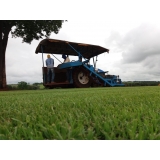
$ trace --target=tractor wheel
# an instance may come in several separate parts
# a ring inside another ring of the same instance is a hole
[[[89,72],[83,68],[81,67],[77,67],[76,69],[75,67],[73,74],[73,78],[74,86],[78,88],[87,88],[91,86],[91,79],[89,75]]]

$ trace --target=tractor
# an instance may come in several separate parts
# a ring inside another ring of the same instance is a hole
[[[108,71],[104,71],[101,69],[97,69],[96,66],[97,57],[101,54],[107,52],[109,53],[109,49],[96,45],[86,44],[82,43],[78,43],[61,40],[55,39],[43,39],[38,45],[35,52],[36,54],[41,53],[42,53],[42,59],[43,67],[42,65],[43,85],[47,88],[54,88],[59,87],[63,88],[70,87],[82,88],[93,87],[103,87],[108,86],[112,87],[117,86],[124,86],[124,85],[119,77],[119,75],[112,75],[108,74]],[[57,59],[54,55],[58,55],[77,56],[77,60],[72,60],[71,62],[59,64],[57,67],[54,67],[55,77],[54,81],[56,82],[54,83],[47,83],[47,67],[44,66],[44,54],[51,54]],[[91,66],[90,61],[92,59],[93,59],[93,63]],[[68,79],[69,76],[69,81]]]

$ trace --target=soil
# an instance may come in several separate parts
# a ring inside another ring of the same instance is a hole
[[[4,89],[0,89],[0,91],[8,91],[10,90],[6,88]]]

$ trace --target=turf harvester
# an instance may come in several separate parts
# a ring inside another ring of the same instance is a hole
[[[60,87],[64,88],[65,87],[70,87],[85,88],[89,87],[110,86],[124,86],[124,85],[119,77],[119,75],[112,75],[108,74],[108,71],[104,71],[101,69],[97,69],[96,67],[96,63],[98,55],[103,54],[101,53],[108,52],[109,54],[109,49],[107,49],[97,45],[92,45],[88,44],[71,42],[62,40],[52,39],[43,39],[38,45],[35,52],[36,54],[41,53],[42,53],[42,61],[43,65],[42,67],[43,81],[43,85],[48,88]],[[72,60],[71,62],[59,64],[57,67],[54,67],[55,77],[54,81],[56,82],[54,83],[47,83],[47,67],[44,66],[44,53],[51,54],[57,59],[54,55],[57,54],[61,55],[74,56],[78,56],[77,60]],[[91,59],[93,59],[93,65],[89,64]]]

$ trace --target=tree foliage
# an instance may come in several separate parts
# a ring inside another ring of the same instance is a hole
[[[13,84],[7,85],[7,89],[10,90],[37,90],[41,88],[39,87],[43,85],[43,83],[36,83],[30,84],[24,81],[20,81],[20,82],[17,83],[19,84]]]
[[[8,41],[8,36],[11,31],[12,37],[17,38],[15,37],[20,37],[22,38],[22,42],[31,43],[33,39],[38,40],[42,38],[48,38],[51,34],[53,31],[56,35],[57,34],[62,26],[63,20],[0,20],[0,88],[6,88],[6,80],[5,57],[6,49]]]
[[[159,81],[125,81],[127,82],[123,82],[126,87],[130,87],[133,86],[131,87],[138,86],[158,86],[160,83]]]
[[[62,22],[64,21],[54,20],[56,21],[50,20],[43,20],[45,21],[37,20],[33,20],[29,21],[18,21],[14,22],[16,27],[11,33],[13,37],[19,37],[23,38],[23,42],[30,43],[34,39],[38,40],[43,37],[48,38],[52,32],[56,33],[57,34],[62,26]]]
[[[18,83],[18,89],[23,89],[21,90],[25,89],[28,89],[28,85],[27,82],[23,81],[19,82]]]

